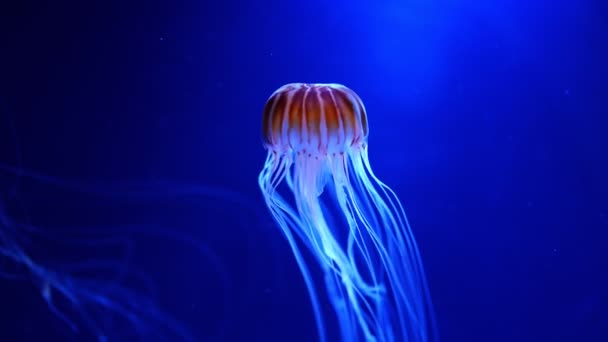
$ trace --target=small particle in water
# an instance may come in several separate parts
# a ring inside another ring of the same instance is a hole
[[[160,41],[164,41],[164,37],[161,36],[159,39]]]
[[[570,94],[570,90],[569,89],[565,89],[564,91],[564,95],[567,96],[571,95]]]

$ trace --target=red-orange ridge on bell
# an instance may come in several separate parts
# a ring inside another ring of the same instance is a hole
[[[280,153],[294,152],[298,154],[323,155],[340,153],[351,147],[356,147],[365,142],[368,134],[368,128],[365,108],[360,98],[354,91],[340,84],[317,84],[291,83],[283,86],[274,92],[267,101],[264,109],[262,133],[266,147],[271,150]]]

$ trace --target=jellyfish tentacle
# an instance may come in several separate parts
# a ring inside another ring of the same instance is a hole
[[[289,243],[304,280],[308,292],[310,297],[320,342],[326,342],[327,338],[325,334],[325,322],[317,292],[312,276],[301,252],[294,235],[298,236],[303,243],[310,249],[311,245],[300,230],[292,227],[297,227],[301,226],[300,219],[276,191],[277,184],[286,178],[288,168],[289,168],[288,162],[283,158],[279,158],[273,153],[269,153],[263,171],[259,174],[258,182],[265,194],[266,202],[271,212]]]

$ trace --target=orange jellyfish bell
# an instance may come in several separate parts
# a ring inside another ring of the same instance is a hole
[[[265,144],[268,149],[281,154],[292,152],[314,156],[342,153],[349,148],[358,147],[365,143],[368,133],[368,128],[365,108],[359,96],[353,91],[345,86],[338,84],[319,84],[289,83],[276,90],[267,101],[263,113],[263,126],[262,131]]]

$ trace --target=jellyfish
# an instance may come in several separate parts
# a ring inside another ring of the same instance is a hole
[[[268,98],[263,111],[262,135],[267,157],[258,179],[266,204],[289,244],[304,280],[311,300],[319,341],[329,340],[327,316],[323,309],[325,301],[329,301],[335,313],[332,318],[343,341],[430,341],[438,339],[433,307],[420,254],[402,205],[395,192],[374,174],[368,156],[368,120],[363,102],[354,91],[341,84],[315,84],[291,83],[281,87]]]
[[[153,255],[145,253],[144,243],[161,243],[165,250],[176,248],[188,258],[194,257],[206,283],[218,282],[220,288],[231,288],[231,283],[222,261],[206,243],[185,232],[180,232],[170,221],[167,225],[149,222],[59,226],[52,224],[32,223],[30,214],[38,210],[27,205],[16,188],[14,196],[6,196],[5,191],[0,191],[0,284],[6,280],[33,284],[24,288],[33,289],[55,319],[48,320],[53,326],[53,333],[68,334],[79,340],[96,340],[101,342],[117,340],[199,341],[184,323],[163,307],[160,298],[161,283],[137,260],[158,255],[158,251],[152,249]],[[4,183],[5,175],[18,177],[15,187],[22,183],[39,190],[34,193],[36,197],[56,196],[60,205],[51,206],[60,212],[64,200],[76,194],[80,208],[86,208],[86,199],[103,208],[111,207],[152,208],[163,207],[165,215],[169,211],[167,197],[181,206],[189,204],[192,199],[201,200],[225,201],[233,207],[252,209],[245,199],[229,190],[189,184],[184,185],[168,182],[89,183],[55,177],[0,163],[0,185]],[[230,317],[217,311],[218,323],[205,324],[205,337],[221,339],[226,332]],[[38,315],[30,315],[30,321],[19,324],[37,326]],[[151,221],[163,219],[145,209],[146,216],[151,215]],[[222,298],[228,307],[230,300],[227,290]]]

